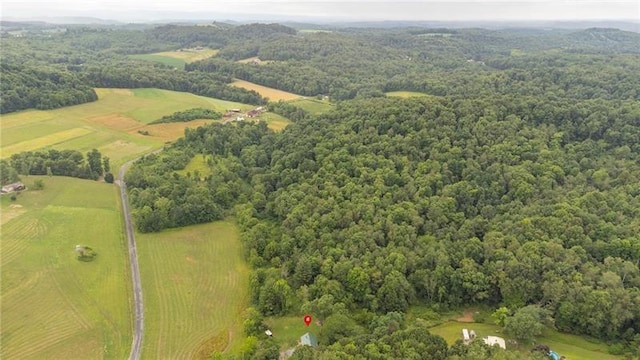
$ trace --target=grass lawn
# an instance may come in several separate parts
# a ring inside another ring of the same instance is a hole
[[[400,97],[404,98],[415,97],[431,97],[432,95],[424,93],[419,92],[405,91],[392,91],[394,92],[390,92],[384,93],[387,95],[385,96],[394,97]]]
[[[145,307],[145,336],[142,356],[148,359],[173,359],[202,358],[198,355],[208,355],[214,350],[220,351],[237,349],[243,343],[242,326],[242,314],[249,301],[249,268],[243,259],[242,248],[237,228],[232,219],[212,223],[167,230],[155,234],[136,234]]]
[[[202,50],[188,49],[183,51],[177,51],[161,52],[149,54],[142,54],[130,55],[131,58],[162,63],[179,69],[184,69],[185,64],[209,58],[215,56],[219,50],[213,49],[204,49]]]
[[[230,84],[230,85],[256,91],[262,96],[269,99],[270,101],[289,100],[298,99],[302,97],[296,94],[260,85],[246,81],[242,80],[236,80]]]
[[[271,317],[264,320],[270,330],[273,332],[273,338],[280,346],[282,351],[296,346],[301,336],[309,331],[317,337],[318,337],[320,330],[320,326],[314,321],[307,327],[303,320],[305,315],[301,315],[297,316]]]
[[[203,178],[212,174],[212,170],[207,164],[207,160],[213,157],[209,155],[197,154],[199,155],[194,156],[186,167],[182,170],[176,172],[184,176],[188,173],[194,175],[197,170],[201,178]]]
[[[1,196],[2,225],[1,230],[2,246],[1,271],[1,308],[2,318],[0,359],[124,359],[130,351],[132,331],[130,292],[131,285],[117,189],[113,185],[91,181],[62,177],[23,177],[23,181],[29,188],[35,179],[42,179],[46,185],[42,191],[28,190],[22,192],[16,201],[10,201],[9,196]],[[93,262],[77,261],[74,249],[77,244],[89,245],[99,254]]]
[[[294,100],[290,101],[291,104],[301,108],[311,114],[320,114],[325,113],[333,109],[334,105],[328,101],[323,100],[311,99],[300,99],[298,100]]]
[[[606,344],[596,341],[590,342],[579,336],[560,333],[554,330],[548,329],[537,339],[537,343],[545,344],[568,360],[608,360],[621,359],[624,357],[608,354]],[[491,335],[501,337],[508,339],[502,332],[501,328],[497,325],[480,323],[465,323],[453,321],[449,321],[428,329],[433,333],[441,336],[451,345],[458,339],[462,339],[462,329],[465,328],[475,330],[479,338]],[[532,346],[521,345],[521,350],[525,352],[529,352]]]
[[[116,168],[121,164],[142,154],[161,147],[166,142],[183,136],[185,128],[201,126],[207,121],[197,120],[193,122],[147,125],[152,121],[166,115],[196,107],[210,108],[222,112],[231,108],[251,109],[252,106],[184,93],[155,89],[97,89],[99,100],[94,102],[51,110],[29,110],[3,115],[0,121],[0,158],[6,158],[17,152],[45,149],[75,149],[84,153],[96,148],[111,159],[112,167]],[[147,131],[150,136],[143,136],[138,131]]]
[[[292,122],[281,115],[269,112],[267,112],[260,115],[261,120],[266,121],[269,128],[277,132],[282,130]]]

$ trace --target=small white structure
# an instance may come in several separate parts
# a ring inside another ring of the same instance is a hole
[[[498,345],[501,349],[506,349],[506,344],[504,339],[500,337],[492,336],[488,336],[484,338],[483,339],[484,343],[490,346],[493,346]]]
[[[274,336],[273,335],[272,331],[271,331],[267,329],[265,332],[266,335],[270,337]]]
[[[475,331],[474,330],[470,330],[470,332],[469,332],[471,340],[474,340],[477,336]]]
[[[469,344],[470,342],[470,337],[468,329],[464,328],[466,329],[462,329],[463,336],[463,340],[465,344]]]

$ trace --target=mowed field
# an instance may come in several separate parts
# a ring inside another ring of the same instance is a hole
[[[155,89],[97,89],[99,100],[95,102],[52,110],[30,110],[4,115],[0,120],[1,139],[0,158],[8,158],[14,153],[44,149],[73,149],[86,152],[96,147],[104,155],[110,157],[113,167],[160,147],[167,141],[171,141],[183,136],[185,128],[201,126],[211,120],[200,120],[184,123],[173,123],[149,125],[148,123],[166,115],[196,107],[210,108],[222,112],[231,108],[252,109],[250,105],[231,102],[179,92]],[[144,131],[149,132],[147,136],[140,134]]]
[[[142,355],[143,359],[177,359],[208,358],[212,351],[233,350],[243,342],[241,314],[248,305],[249,267],[244,261],[238,231],[232,219],[169,230],[158,233],[136,235],[145,305],[145,335]]]
[[[270,101],[274,101],[285,100],[285,101],[302,98],[302,96],[288,92],[264,86],[242,80],[236,80],[230,84],[230,85],[256,91],[262,96],[269,99]]]
[[[177,51],[161,52],[149,54],[142,54],[130,55],[131,58],[162,63],[179,69],[183,69],[186,63],[189,63],[209,58],[215,56],[219,51],[215,49],[205,49],[199,50],[191,49],[187,49],[182,51]]]
[[[547,329],[542,336],[537,339],[537,343],[545,344],[568,360],[610,360],[621,359],[624,357],[612,355],[607,352],[608,348],[606,344],[597,341],[591,342],[579,336],[567,334],[563,334],[551,329]],[[507,338],[502,332],[499,326],[491,324],[477,323],[466,323],[450,321],[429,329],[430,332],[441,336],[446,340],[449,345],[453,344],[456,340],[462,338],[462,328],[475,330],[479,338],[485,337],[491,335]],[[530,347],[522,344],[522,351],[529,351]]]
[[[392,91],[394,92],[389,92],[385,93],[386,96],[393,97],[400,97],[404,98],[415,97],[432,97],[433,95],[428,94],[419,92],[407,91]]]
[[[42,179],[45,184],[44,190],[25,190],[12,202],[8,196],[1,197],[1,234],[2,241],[0,267],[1,279],[0,283],[2,323],[0,334],[2,341],[0,359],[127,359],[131,344],[130,290],[131,284],[117,190],[113,185],[91,181],[62,177],[31,177],[21,179],[29,188],[35,179]],[[94,262],[77,261],[74,249],[77,244],[91,246],[98,254]]]

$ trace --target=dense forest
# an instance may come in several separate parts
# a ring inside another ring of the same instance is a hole
[[[605,340],[617,354],[640,355],[640,62],[639,34],[610,29],[563,30],[401,29],[352,28],[303,33],[279,24],[234,25],[215,23],[210,26],[164,26],[148,29],[72,28],[57,35],[15,38],[3,33],[2,112],[54,107],[96,100],[92,87],[158,87],[253,104],[268,103],[260,94],[227,85],[237,78],[307,96],[326,96],[337,105],[319,116],[286,102],[269,102],[269,110],[293,120],[282,132],[272,132],[265,123],[214,124],[186,130],[184,138],[136,162],[126,175],[136,228],[145,233],[234,216],[240,228],[246,257],[253,268],[251,280],[252,307],[243,328],[247,337],[263,334],[263,317],[309,312],[322,324],[318,348],[303,347],[294,354],[293,359],[418,359],[427,354],[434,359],[543,359],[544,355],[501,350],[481,344],[448,346],[441,337],[429,333],[426,319],[406,319],[411,305],[425,305],[434,313],[470,306],[496,308],[495,319],[509,336],[528,345],[543,326]],[[108,169],[98,155],[53,151],[17,154],[1,166],[22,173],[95,177]],[[219,49],[217,56],[186,65],[184,70],[129,58],[128,54],[174,50],[195,45]],[[263,336],[252,351],[254,359],[271,359],[278,356],[278,344]],[[201,157],[209,169],[206,174],[181,172],[196,157]],[[425,97],[405,99],[386,97],[388,91],[420,91]],[[260,62],[237,62],[255,56]]]

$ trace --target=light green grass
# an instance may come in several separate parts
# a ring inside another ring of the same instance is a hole
[[[199,155],[194,156],[184,169],[176,172],[182,175],[186,175],[188,173],[194,176],[196,171],[198,172],[200,177],[203,178],[208,176],[212,174],[211,167],[207,163],[207,159],[211,159],[213,157],[209,155],[197,154]]]
[[[235,223],[229,220],[164,231],[160,233],[136,235],[145,305],[145,336],[142,356],[146,359],[190,359],[209,341],[232,350],[242,344],[242,313],[248,305],[249,269],[243,259],[242,246]],[[226,340],[231,339],[231,345],[224,341],[226,336]]]
[[[130,55],[130,57],[136,59],[161,63],[179,69],[184,69],[185,64],[196,61],[205,59],[216,55],[219,50],[209,49],[197,50],[191,49],[190,50],[180,51],[161,52],[149,54],[142,54]]]
[[[282,130],[292,122],[281,115],[269,112],[265,112],[260,117],[262,121],[266,121],[269,128],[277,132]]]
[[[129,55],[129,57],[135,59],[155,62],[163,64],[179,69],[184,69],[186,61],[172,57],[154,54],[137,54],[135,55]]]
[[[294,100],[290,101],[291,104],[301,108],[311,114],[320,114],[325,113],[333,109],[334,105],[328,101],[323,100],[311,99],[301,99],[299,100]]]
[[[609,360],[622,359],[622,357],[609,354],[607,345],[598,341],[590,342],[579,336],[560,333],[551,329],[547,329],[544,334],[536,339],[536,343],[548,345],[552,349],[568,360]],[[490,335],[497,336],[509,339],[509,337],[504,335],[500,327],[496,325],[479,323],[465,323],[450,321],[428,329],[431,333],[442,336],[451,346],[457,339],[462,339],[462,328],[475,330],[478,337],[482,338]],[[519,347],[521,351],[528,352],[532,347],[524,344]]]
[[[265,322],[270,330],[273,332],[273,339],[279,344],[281,349],[284,350],[296,346],[301,336],[308,332],[318,336],[320,332],[320,326],[314,321],[307,327],[303,320],[304,320],[304,315],[300,315],[298,316],[274,317],[265,319]]]
[[[425,93],[409,91],[392,91],[394,92],[390,92],[384,93],[387,95],[385,96],[394,97],[400,97],[404,98],[415,97],[429,97],[433,96]]]
[[[59,177],[30,177],[22,178],[29,188],[35,179],[44,180],[45,188],[40,191],[28,190],[21,193],[16,201],[11,201],[6,195],[1,198],[2,223],[1,234],[2,240],[1,279],[2,345],[0,359],[122,359],[127,357],[130,350],[132,324],[130,314],[130,276],[128,271],[127,254],[116,188],[112,185],[93,181]],[[99,254],[93,262],[78,262],[74,249],[77,244],[89,245]]]
[[[110,158],[114,169],[121,164],[142,154],[161,147],[166,143],[184,135],[184,128],[194,126],[194,124],[184,123],[169,126],[154,126],[149,127],[147,123],[166,115],[196,107],[210,108],[222,112],[231,108],[252,109],[250,105],[235,103],[186,93],[154,89],[96,89],[100,100],[94,102],[52,110],[29,110],[3,115],[0,121],[0,157],[6,158],[17,152],[50,149],[71,149],[86,152],[96,148]],[[144,136],[138,133],[139,130],[148,130],[152,136]],[[153,131],[153,127],[157,127],[163,131]]]

